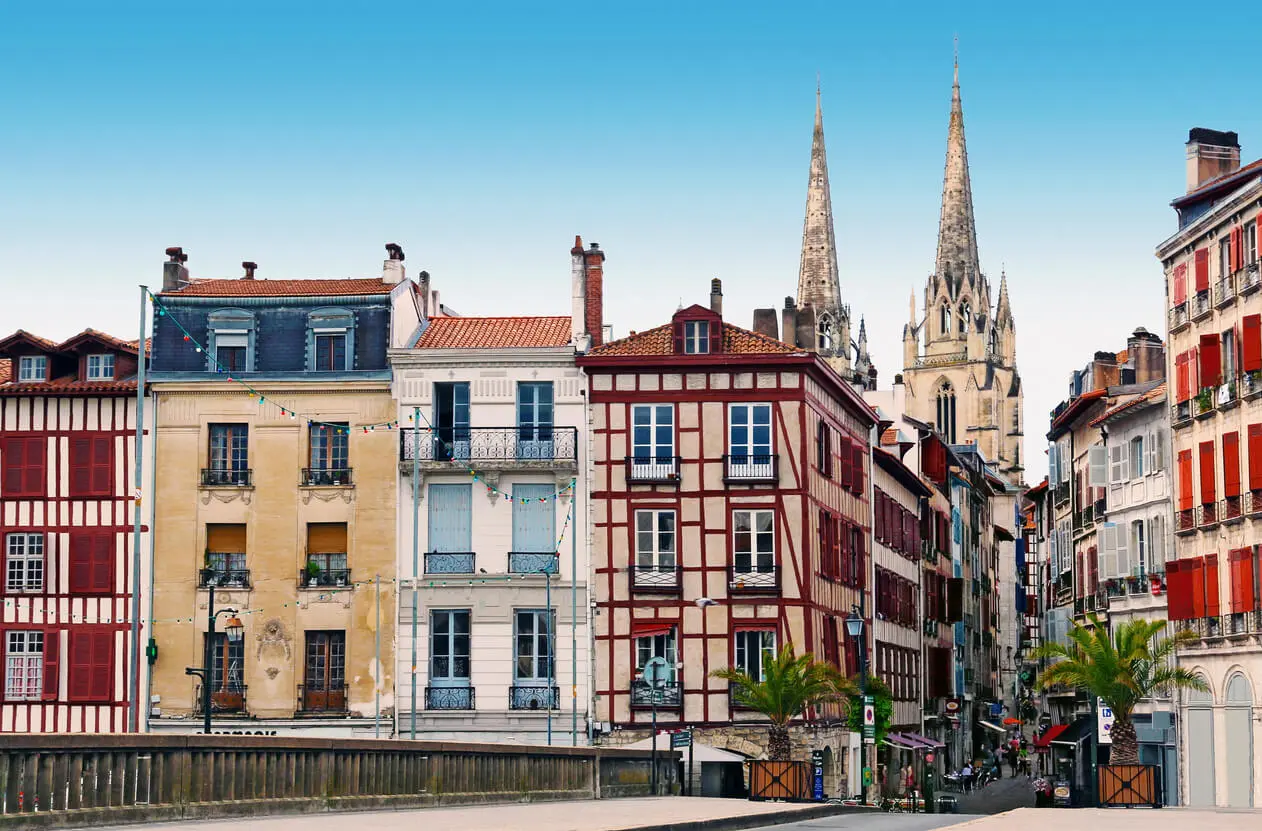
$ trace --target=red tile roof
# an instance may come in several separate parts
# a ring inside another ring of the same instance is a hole
[[[1147,392],[1137,395],[1107,410],[1090,422],[1090,426],[1097,426],[1109,419],[1139,404],[1156,400],[1165,394],[1167,389],[1166,383],[1162,382]]]
[[[1079,411],[1086,407],[1088,403],[1096,400],[1106,395],[1107,389],[1101,388],[1086,392],[1074,399],[1062,413],[1053,419],[1052,424],[1053,431],[1066,424],[1078,415]]]
[[[1171,205],[1176,207],[1204,196],[1208,193],[1232,182],[1243,175],[1258,172],[1262,165],[1262,159],[1258,159],[1236,170],[1211,179],[1184,195],[1172,200]]]
[[[44,382],[11,382],[0,385],[0,396],[101,394],[107,393],[136,391],[136,379],[124,380],[81,381],[75,376],[70,375]]]
[[[467,349],[554,348],[569,345],[572,337],[571,317],[567,316],[524,317],[445,317],[431,318],[415,346],[418,349],[442,348]]]
[[[137,353],[137,340],[124,340],[94,329],[88,328],[57,345],[58,350],[63,351],[78,345],[79,341],[87,339],[93,340],[121,351]]]
[[[264,297],[319,296],[387,295],[395,288],[395,284],[383,283],[380,278],[356,278],[352,279],[283,279],[277,280],[255,279],[218,279],[196,280],[187,286],[176,291],[162,292],[162,296],[215,297]]]
[[[590,356],[668,356],[674,354],[673,324],[668,324],[604,344],[590,351]],[[780,341],[758,333],[740,328],[723,322],[723,341],[722,352],[728,354],[794,354],[801,351]]]
[[[10,359],[0,359],[0,384],[8,382],[12,376],[12,363]]]
[[[3,345],[10,341],[19,340],[24,340],[30,342],[38,348],[44,349],[50,351],[56,351],[58,347],[57,343],[53,341],[33,334],[24,330],[20,329],[6,337],[0,339],[0,345]]]

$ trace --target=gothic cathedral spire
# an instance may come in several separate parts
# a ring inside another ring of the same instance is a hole
[[[965,137],[957,58],[955,63],[939,230],[935,269],[936,279],[946,282],[947,296],[956,298],[962,286],[972,286],[980,274],[980,269]]]

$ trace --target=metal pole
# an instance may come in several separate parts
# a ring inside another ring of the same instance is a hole
[[[657,738],[657,704],[656,681],[649,681],[649,689],[651,704],[651,735],[652,739],[651,750],[651,795],[656,796],[658,792],[657,775],[657,750],[656,746]]]
[[[410,725],[411,739],[416,740],[416,721],[417,699],[416,683],[417,678],[418,602],[418,584],[420,572],[419,561],[419,458],[420,452],[419,426],[420,418],[418,405],[413,407],[413,454],[412,477],[412,507],[413,511],[412,526],[412,620],[411,643],[411,704]]]
[[[208,625],[206,638],[204,646],[203,678],[203,690],[202,701],[204,714],[203,725],[203,732],[208,736],[211,732],[211,707],[212,693],[211,689],[213,674],[213,646],[216,623],[216,616],[214,607],[215,589],[213,581],[206,581],[210,583],[208,599]]]
[[[555,687],[554,680],[555,673],[554,658],[554,630],[550,588],[551,569],[549,568],[545,573],[546,618],[548,630],[546,647],[547,651],[548,686],[547,707],[547,745],[552,746],[552,710],[554,703],[551,699],[551,694]]]
[[[380,738],[380,694],[381,674],[382,670],[380,661],[381,653],[381,615],[380,576],[378,573],[375,577],[376,609],[376,632],[375,647],[376,671],[378,675],[375,686],[375,709],[374,732],[375,738]]]
[[[694,759],[695,737],[693,729],[690,727],[688,732],[689,736],[689,752],[688,777],[687,796],[694,796],[693,786],[694,778]]]
[[[577,746],[577,586],[577,546],[579,511],[577,479],[571,481],[571,504],[572,520],[570,525],[571,543],[571,566],[570,570],[571,588],[571,649],[572,709],[571,728],[572,746]]]
[[[143,452],[146,352],[146,311],[148,296],[147,286],[140,285],[140,325],[138,347],[135,453],[133,483],[135,490],[133,539],[131,556],[132,560],[131,591],[132,596],[130,641],[131,659],[128,663],[127,694],[131,703],[128,712],[129,732],[140,732],[140,704],[139,687],[140,665],[141,558],[142,503],[140,498],[143,467]]]

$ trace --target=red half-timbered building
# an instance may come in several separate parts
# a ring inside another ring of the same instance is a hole
[[[670,680],[657,695],[658,725],[687,724],[700,729],[698,741],[750,751],[766,738],[757,715],[734,705],[727,682],[712,677],[712,671],[734,665],[760,676],[762,656],[791,642],[799,654],[807,651],[856,673],[858,649],[847,641],[844,619],[854,607],[862,607],[870,625],[872,606],[861,599],[870,581],[870,441],[877,415],[822,359],[768,337],[723,322],[715,299],[712,308],[696,305],[678,311],[666,325],[600,346],[578,360],[589,378],[592,430],[592,554],[595,603],[595,705],[598,721],[635,734],[649,725],[653,696],[640,674],[654,656],[666,659]],[[797,733],[801,747],[819,747],[818,730]],[[818,722],[835,718],[837,713],[818,713]],[[730,730],[750,721],[751,730]]]
[[[1,578],[0,655],[4,665],[0,703],[0,732],[87,733],[127,731],[128,675],[134,495],[139,487],[134,478],[137,365],[141,352],[135,344],[88,329],[59,344],[20,330],[0,341],[0,449],[0,555],[4,560]],[[142,552],[148,551],[148,528],[142,534]]]

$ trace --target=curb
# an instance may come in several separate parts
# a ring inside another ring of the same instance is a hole
[[[874,810],[840,805],[820,805],[803,809],[774,811],[760,814],[744,815],[641,826],[625,826],[618,831],[736,831],[799,822],[851,813],[868,813]]]

